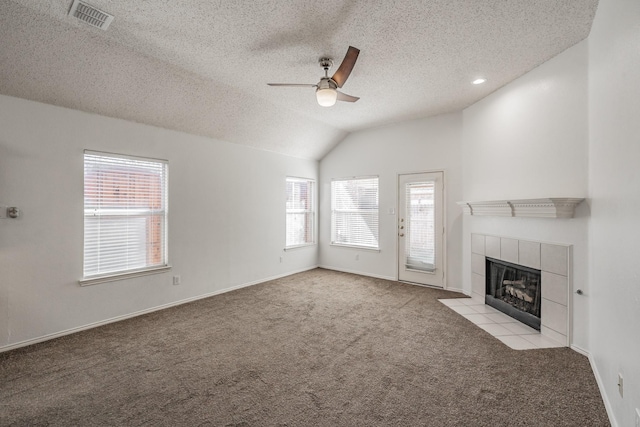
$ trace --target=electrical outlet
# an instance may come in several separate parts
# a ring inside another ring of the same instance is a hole
[[[621,374],[619,372],[618,377],[618,385],[619,393],[621,397],[625,397],[623,395],[623,378]]]
[[[179,275],[175,275],[177,276],[173,276],[173,285],[180,285],[181,283],[181,279]]]
[[[635,413],[635,427],[640,427],[640,408],[636,408]]]

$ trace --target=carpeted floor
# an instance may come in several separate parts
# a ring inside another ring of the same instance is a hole
[[[0,354],[0,425],[31,425],[80,426],[106,425],[193,426],[541,426],[608,426],[608,418],[587,358],[567,348],[513,351],[436,300],[459,294],[318,269],[9,352]]]

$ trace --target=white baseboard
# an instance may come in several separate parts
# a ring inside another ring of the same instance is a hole
[[[381,279],[393,281],[397,281],[397,278],[387,276],[371,274],[372,273],[363,272],[352,270],[333,267],[330,266],[320,265],[319,268],[336,271],[354,274]]]
[[[269,277],[219,290],[209,293],[196,296],[127,314],[73,328],[58,332],[0,347],[0,353],[35,344],[64,336],[142,315],[206,298],[274,280],[317,268],[344,272],[393,281],[397,278],[344,269],[337,268],[321,265],[316,265],[310,267]],[[591,367],[599,389],[606,411],[612,427],[619,427],[613,415],[613,411],[605,390],[603,381],[600,375],[592,355],[586,350],[576,345],[571,345],[570,348],[588,358]],[[469,295],[465,290],[454,288],[447,288],[448,291],[458,292]]]
[[[586,350],[580,347],[575,345],[576,344],[572,344],[571,343],[570,348],[579,353],[589,358],[590,357],[590,353]]]
[[[165,304],[123,315],[73,328],[12,344],[0,347],[0,353],[31,345],[57,338],[112,323],[124,320],[142,315],[206,298],[262,283],[318,268],[318,265],[266,278],[238,285],[208,293]]]
[[[460,293],[469,296],[471,296],[470,292],[466,292],[466,291],[460,288],[449,287],[443,290]]]
[[[619,427],[615,419],[613,414],[613,410],[610,402],[607,396],[603,381],[600,375],[594,360],[591,354],[582,349],[577,350],[576,346],[572,345],[571,348],[577,351],[586,355],[590,363],[592,371],[595,377],[608,417],[612,427]]]
[[[348,269],[333,267],[324,265],[320,265],[319,268],[330,270],[337,271],[365,276],[370,277],[393,281],[399,281],[398,278],[394,277],[379,275]],[[414,283],[406,282],[402,282],[412,284],[418,286],[422,286],[436,289],[440,289],[453,292],[461,293],[470,297],[470,293],[466,292],[462,289],[458,288],[441,288],[436,286],[422,285]]]
[[[315,269],[320,267],[317,265],[313,265],[315,266],[307,267],[302,269],[296,270],[289,272],[250,282],[245,283],[231,288],[228,288],[222,291],[217,291],[217,293],[223,293],[242,288],[278,279],[311,270]]]

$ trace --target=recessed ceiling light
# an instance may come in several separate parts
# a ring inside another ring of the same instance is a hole
[[[478,85],[486,82],[488,80],[485,78],[478,78],[471,82],[475,85]]]

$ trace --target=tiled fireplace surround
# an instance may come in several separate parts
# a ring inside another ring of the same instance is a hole
[[[569,297],[571,278],[572,246],[546,243],[496,236],[480,234],[471,234],[471,252],[472,298],[478,301],[484,301],[486,290],[485,274],[486,264],[486,257],[492,258],[541,270],[541,289],[542,293],[541,308],[541,334],[569,347],[570,316]]]

